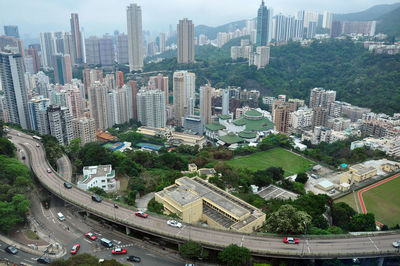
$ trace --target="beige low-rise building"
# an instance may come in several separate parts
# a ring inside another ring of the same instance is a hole
[[[346,191],[350,189],[351,185],[355,182],[361,182],[368,179],[373,177],[373,176],[377,175],[378,172],[376,168],[371,166],[367,166],[362,164],[357,164],[350,167],[349,166],[349,171],[343,172],[340,176],[340,185],[339,189],[342,191]]]
[[[260,210],[240,199],[226,192],[198,177],[191,178],[187,177],[183,177],[176,180],[174,185],[165,188],[155,194],[155,200],[163,204],[165,214],[175,213],[186,223],[206,222],[210,227],[227,230],[233,230],[239,232],[250,233],[255,231],[261,227],[265,221],[266,215]]]

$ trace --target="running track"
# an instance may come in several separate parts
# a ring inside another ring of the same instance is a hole
[[[362,196],[363,192],[367,191],[380,185],[396,178],[400,176],[400,173],[380,181],[367,187],[362,189],[358,192],[358,196],[362,210],[363,213],[367,213],[367,210]],[[380,226],[384,225],[376,220],[376,224]]]

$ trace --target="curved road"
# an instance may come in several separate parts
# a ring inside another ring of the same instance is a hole
[[[166,224],[166,218],[151,215],[146,219],[135,216],[133,210],[123,207],[115,209],[112,202],[104,200],[100,203],[92,202],[90,194],[75,187],[66,190],[63,185],[64,180],[56,173],[47,173],[48,164],[43,147],[36,147],[36,141],[31,136],[23,134],[17,137],[16,130],[11,130],[12,141],[22,145],[28,150],[32,164],[32,169],[42,184],[55,194],[66,201],[82,208],[93,214],[137,230],[182,242],[189,239],[202,243],[204,246],[220,250],[231,243],[246,247],[255,255],[262,256],[315,258],[330,258],[375,257],[389,255],[398,255],[399,250],[392,247],[392,242],[400,240],[400,232],[384,234],[374,234],[355,237],[351,236],[336,238],[322,238],[300,239],[300,245],[289,245],[282,243],[282,237],[269,237],[252,234],[242,234],[226,231],[219,231],[204,227],[193,226],[186,224],[180,229],[171,227]]]

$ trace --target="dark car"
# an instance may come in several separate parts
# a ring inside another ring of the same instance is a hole
[[[50,264],[51,262],[50,258],[44,257],[39,257],[37,260],[38,263],[45,264]]]
[[[7,246],[5,249],[5,251],[11,254],[15,254],[14,255],[18,253],[18,249],[13,246]]]
[[[66,182],[64,182],[64,187],[68,189],[71,189],[72,187],[72,185],[70,183]]]
[[[102,202],[102,198],[100,196],[96,195],[92,195],[92,200],[96,202],[100,202],[98,203]]]
[[[140,262],[141,260],[141,258],[136,256],[128,256],[127,259],[128,261],[135,262]]]

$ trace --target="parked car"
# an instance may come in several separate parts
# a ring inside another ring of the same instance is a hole
[[[9,253],[14,255],[18,253],[18,249],[13,246],[7,246],[5,249],[5,251]]]
[[[127,259],[128,261],[135,262],[140,262],[141,260],[141,258],[136,256],[128,256]]]
[[[72,248],[70,252],[72,254],[76,254],[80,248],[80,244],[75,244]]]
[[[299,243],[299,239],[291,237],[286,237],[288,238],[284,238],[283,241],[284,243],[289,244],[297,244]]]
[[[50,264],[51,262],[50,258],[44,257],[39,257],[37,260],[38,263],[45,264]]]
[[[136,210],[135,215],[143,218],[147,218],[148,216],[148,214],[147,214],[142,211],[137,211]]]
[[[400,241],[396,241],[392,243],[393,247],[398,248],[400,248]]]
[[[68,182],[64,182],[64,187],[68,189],[71,189],[72,188],[72,184],[71,184]]]
[[[97,239],[96,235],[92,234],[94,233],[89,232],[84,235],[91,240],[96,240]]]
[[[92,195],[92,200],[99,203],[102,202],[102,198],[100,196],[96,195]]]
[[[182,226],[182,224],[174,220],[169,220],[168,219],[167,224],[173,227],[181,228]]]
[[[49,168],[47,168],[47,173],[52,173],[52,170]]]
[[[127,252],[127,250],[125,249],[120,248],[116,248],[112,250],[112,254],[115,255],[119,255],[128,253]]]

